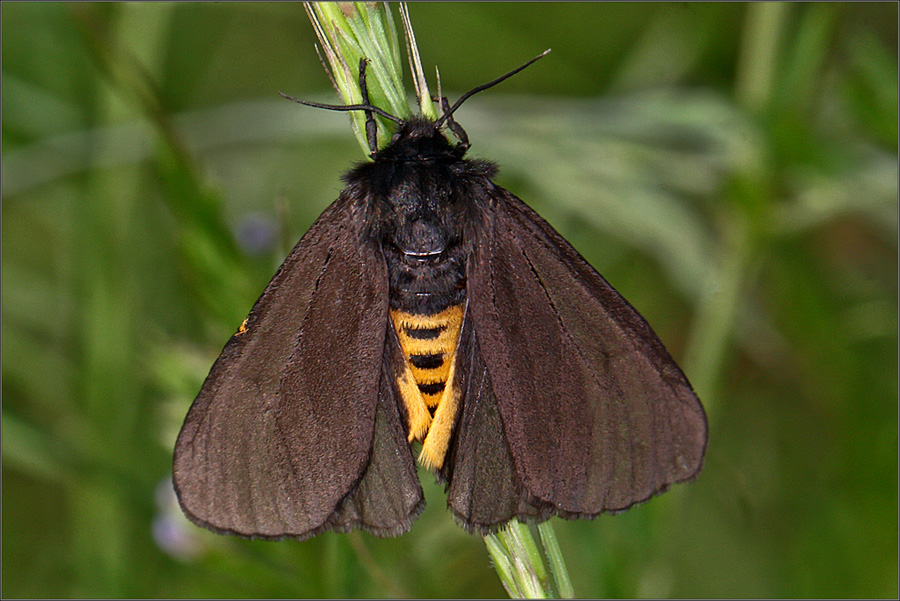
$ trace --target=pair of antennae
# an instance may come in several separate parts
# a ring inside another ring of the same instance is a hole
[[[518,73],[545,56],[551,52],[549,48],[524,64],[492,81],[473,88],[461,96],[448,111],[444,112],[442,116],[437,120],[436,124],[439,128],[444,121],[448,120],[452,115],[463,103],[466,100],[475,94],[490,88],[496,85]]]
[[[360,62],[360,84],[363,96],[363,103],[351,105],[333,105],[308,101],[292,97],[283,93],[279,93],[282,97],[297,103],[316,108],[338,111],[345,111],[360,110],[379,115],[398,124],[402,124],[404,120],[370,104],[368,97],[368,91],[365,84],[365,70],[367,59],[363,58]],[[477,86],[464,94],[448,109],[443,111],[442,115],[435,123],[435,127],[441,127],[445,122],[450,123],[454,112],[469,98],[475,94],[490,88],[498,84],[523,70],[549,53],[551,49],[547,50],[515,69],[487,83]],[[367,122],[367,136],[371,149],[375,152],[374,135],[374,129],[371,133]],[[446,108],[446,101],[442,101],[442,108]]]

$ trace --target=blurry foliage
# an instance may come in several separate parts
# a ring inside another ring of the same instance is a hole
[[[711,433],[706,469],[699,479],[622,515],[556,526],[577,594],[585,596],[897,597],[897,4],[735,4],[425,3],[410,6],[424,64],[441,68],[442,89],[451,99],[551,46],[555,51],[543,62],[466,105],[457,115],[473,142],[473,153],[501,164],[500,181],[538,209],[647,317],[685,369],[709,410]],[[281,101],[277,91],[332,103],[335,97],[313,51],[313,31],[300,4],[98,4],[6,3],[2,18],[3,590],[5,597],[208,597],[503,596],[481,540],[461,532],[444,509],[443,491],[424,475],[429,508],[405,537],[383,540],[363,534],[324,535],[305,542],[254,542],[213,535],[185,523],[166,485],[175,433],[217,352],[240,322],[284,255],[340,188],[339,175],[361,157],[345,117]]]

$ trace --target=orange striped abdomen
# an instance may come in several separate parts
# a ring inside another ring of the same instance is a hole
[[[390,312],[406,362],[398,383],[402,398],[407,410],[410,441],[417,440],[424,443],[418,460],[431,470],[441,468],[448,447],[459,404],[460,393],[454,383],[455,361],[465,305],[461,302],[432,315],[408,313],[398,309]]]

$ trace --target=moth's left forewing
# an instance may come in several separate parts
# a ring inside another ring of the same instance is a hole
[[[706,443],[706,421],[702,406],[682,373],[642,317],[542,218],[507,191],[497,188],[485,216],[469,269],[468,285],[471,314],[517,476],[535,504],[549,503],[556,513],[570,517],[595,515],[603,511],[622,510],[666,489],[673,483],[690,479],[699,472]]]

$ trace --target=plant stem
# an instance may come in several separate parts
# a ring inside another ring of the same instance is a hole
[[[366,78],[370,103],[400,118],[407,118],[411,115],[403,82],[396,28],[387,5],[382,3],[316,2],[304,4],[320,42],[329,74],[338,93],[345,104],[360,104],[363,96],[359,81],[359,61],[363,58],[367,59]],[[366,115],[364,111],[350,111],[350,116],[354,132],[366,156],[370,152],[365,132]],[[391,123],[376,114],[379,141],[388,140]]]
[[[569,599],[574,597],[574,590],[571,583],[554,530],[549,521],[541,523],[538,527],[542,544],[546,555],[549,561],[550,573],[554,579],[559,597]]]

